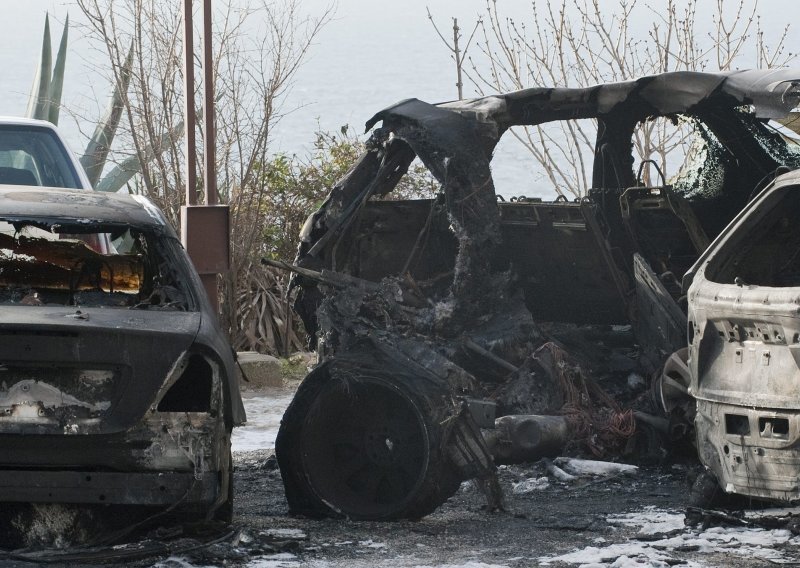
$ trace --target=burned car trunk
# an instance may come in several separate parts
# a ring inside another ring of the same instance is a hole
[[[417,515],[445,499],[452,486],[444,482],[437,492],[417,491],[430,480],[480,476],[491,494],[493,464],[478,428],[488,423],[486,408],[469,400],[497,398],[501,383],[547,375],[556,395],[585,393],[574,400],[600,400],[602,413],[580,409],[570,416],[570,436],[577,437],[587,424],[606,425],[621,439],[633,433],[631,414],[608,397],[555,345],[546,365],[538,348],[545,341],[537,323],[633,324],[643,348],[645,369],[655,370],[671,352],[682,346],[685,321],[679,281],[715,236],[779,168],[800,166],[800,152],[765,121],[785,115],[798,104],[797,72],[780,70],[724,73],[672,73],[581,89],[543,88],[436,105],[409,99],[378,113],[367,124],[368,131],[380,121],[367,144],[367,150],[304,226],[294,282],[299,291],[295,305],[325,361],[303,384],[284,418],[275,448],[292,510],[368,518],[399,518]],[[497,203],[489,164],[499,139],[512,126],[591,118],[597,121],[591,191],[577,202],[522,199]],[[652,182],[633,169],[632,140],[636,126],[659,117],[693,124],[703,147],[694,168],[676,180]],[[422,461],[436,465],[408,479],[395,469],[400,457],[394,417],[358,413],[376,376],[396,388],[408,408],[428,408],[431,416],[450,417],[422,427],[438,446],[417,445]],[[396,185],[415,157],[420,159],[442,186],[433,200],[399,201],[382,200]],[[437,395],[408,389],[422,374],[432,377]],[[313,425],[334,414],[351,440],[338,439],[332,421],[324,429]],[[368,361],[387,350],[400,353],[391,365],[373,362],[359,366],[351,361]],[[564,414],[571,401],[562,401],[564,407],[542,403],[540,414]],[[380,501],[387,493],[396,497],[372,510],[364,500]],[[350,471],[335,483],[319,472]],[[383,454],[373,453],[367,429],[381,444]],[[394,492],[376,489],[375,478],[387,479]],[[605,449],[625,444],[609,437]],[[355,490],[364,506],[353,508]],[[323,434],[325,449],[314,437]]]
[[[687,277],[689,308],[689,355],[690,393],[696,403],[697,448],[701,461],[714,475],[724,491],[758,498],[785,501],[800,500],[800,382],[800,320],[800,240],[796,220],[800,210],[800,177],[794,172],[780,177],[748,206],[705,253]]]
[[[155,206],[145,199],[48,188],[1,188],[0,193],[0,338],[0,502],[15,502],[179,506],[203,514],[224,514],[230,502],[230,431],[245,420],[231,352],[204,295],[202,287],[177,238]]]

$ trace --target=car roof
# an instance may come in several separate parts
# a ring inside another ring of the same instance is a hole
[[[563,87],[535,87],[513,92],[457,101],[442,102],[435,106],[477,119],[479,123],[494,123],[503,129],[516,125],[533,125],[548,121],[597,117],[620,112],[639,119],[685,112],[703,105],[722,105],[730,108],[741,105],[752,105],[755,115],[760,118],[779,118],[785,116],[800,103],[800,69],[779,68],[763,70],[744,70],[709,73],[705,72],[681,71],[658,74],[627,81],[605,83],[588,87],[573,88]],[[416,99],[407,99],[380,111],[366,123],[367,131],[379,121],[394,118],[410,118],[423,124],[428,117],[412,107]]]
[[[161,211],[145,197],[124,194],[108,193],[83,190],[29,186],[0,186],[0,219],[41,219],[45,218],[77,221],[82,224],[117,224],[128,225],[144,229],[168,229],[168,225]]]
[[[0,126],[9,125],[16,125],[45,127],[51,130],[57,130],[53,124],[47,121],[36,119],[22,117],[6,116],[0,116]]]

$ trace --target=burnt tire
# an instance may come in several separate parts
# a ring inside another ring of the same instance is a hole
[[[718,480],[711,472],[704,470],[698,474],[691,486],[689,502],[691,506],[703,509],[708,509],[724,505],[728,500],[727,496],[720,486]]]
[[[404,383],[366,373],[346,380],[333,379],[323,366],[317,369],[303,382],[283,418],[276,442],[276,454],[285,486],[290,512],[312,516],[340,516],[362,520],[417,519],[433,511],[457,490],[461,479],[446,458],[443,433],[431,402],[436,399],[413,391]]]

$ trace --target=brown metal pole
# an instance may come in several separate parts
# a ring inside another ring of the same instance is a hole
[[[195,82],[194,76],[193,41],[193,23],[192,8],[193,0],[183,0],[184,42],[184,109],[186,136],[186,205],[195,205],[197,201],[196,145],[195,130],[195,123],[196,119],[194,103]]]
[[[204,102],[203,113],[204,135],[204,186],[206,193],[206,205],[216,205],[218,201],[216,179],[215,156],[215,100],[213,78],[212,24],[211,0],[203,0],[203,59],[204,81]]]
[[[185,100],[187,147],[186,167],[187,171],[186,205],[181,208],[181,221],[182,241],[199,275],[214,311],[219,314],[218,275],[228,270],[230,266],[230,248],[229,207],[218,204],[215,162],[215,150],[213,64],[211,22],[211,0],[203,0],[203,48],[204,92],[203,96],[204,144],[204,185],[206,196],[206,205],[198,205],[195,127],[197,119],[194,106],[194,76],[192,8],[192,0],[183,0],[184,16]]]

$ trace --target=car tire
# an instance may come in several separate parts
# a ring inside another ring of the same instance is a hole
[[[458,489],[461,479],[445,454],[444,434],[435,411],[429,408],[429,399],[410,389],[405,383],[367,375],[344,382],[331,379],[327,372],[318,369],[302,383],[283,418],[276,443],[276,454],[285,486],[290,512],[314,517],[337,516],[360,520],[418,519],[432,512]]]

